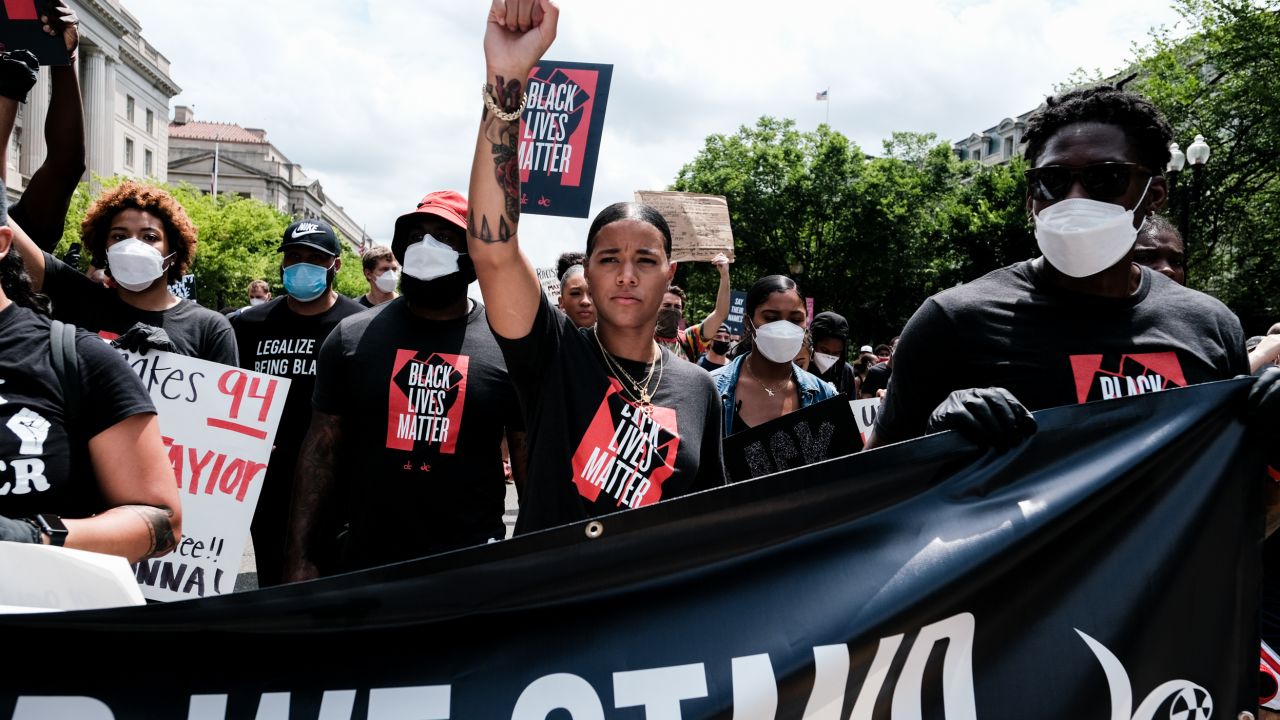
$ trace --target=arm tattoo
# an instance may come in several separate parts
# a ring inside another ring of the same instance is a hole
[[[174,513],[172,509],[161,506],[139,505],[122,506],[134,512],[144,520],[148,528],[150,546],[148,551],[144,554],[143,559],[147,559],[167,554],[177,546],[171,522]]]
[[[508,242],[515,236],[520,212],[520,175],[518,159],[519,136],[519,120],[511,122],[502,120],[486,109],[482,121],[483,136],[490,143],[495,176],[499,189],[503,193],[505,212],[498,219],[498,233],[495,239],[487,216],[481,217],[480,228],[476,229],[473,215],[469,221],[469,233],[485,243]],[[506,80],[498,75],[493,86],[494,100],[500,107],[513,109],[519,106],[523,83],[516,79]]]
[[[337,481],[336,462],[336,450],[341,438],[341,417],[313,410],[312,422],[300,450],[298,464],[295,473],[293,507],[288,530],[289,536],[290,554],[296,553],[303,558],[309,557],[315,545],[315,533],[322,529],[321,514],[324,507],[332,502]]]

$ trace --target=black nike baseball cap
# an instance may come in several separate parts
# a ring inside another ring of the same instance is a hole
[[[288,246],[303,245],[317,249],[336,257],[341,255],[341,245],[336,233],[330,225],[320,219],[302,219],[291,224],[285,231],[278,252],[283,252]]]

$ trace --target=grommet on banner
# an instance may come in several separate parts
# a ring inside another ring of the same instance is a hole
[[[602,536],[604,531],[604,527],[602,523],[598,521],[592,521],[585,526],[585,535],[590,539],[596,539]]]
[[[1238,720],[1255,720],[1255,717],[1253,713],[1248,711],[1241,711],[1238,716]]]

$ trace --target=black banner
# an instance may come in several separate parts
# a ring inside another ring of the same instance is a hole
[[[521,213],[584,218],[588,218],[612,73],[612,65],[542,60],[531,72],[527,84],[527,106],[521,118],[518,161],[521,183]]]
[[[937,718],[1231,719],[1257,702],[1257,576],[1262,525],[1259,447],[1238,420],[1248,381],[1232,381],[1041,412],[1037,435],[1010,451],[979,450],[950,433],[905,443],[512,540],[316,582],[227,596],[118,610],[0,617],[8,659],[0,675],[0,718],[445,718],[521,720],[700,718],[842,720]]]

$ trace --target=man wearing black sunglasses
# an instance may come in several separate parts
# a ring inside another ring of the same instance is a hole
[[[1165,204],[1169,189],[1159,170],[1169,159],[1170,127],[1155,107],[1138,95],[1106,86],[1071,91],[1048,100],[1045,109],[1029,120],[1025,132],[1028,190],[1026,203],[1043,256],[1007,267],[929,298],[908,322],[895,355],[895,371],[869,447],[953,428],[989,444],[1009,445],[1035,430],[1029,410],[1158,391],[1245,374],[1249,369],[1240,322],[1222,303],[1132,262],[1139,229]]]

